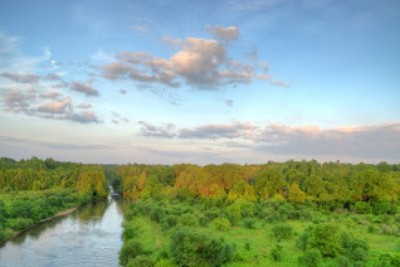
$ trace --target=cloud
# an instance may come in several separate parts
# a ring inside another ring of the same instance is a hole
[[[78,105],[75,107],[82,109],[86,109],[84,110],[88,109],[91,109],[92,107],[92,105],[91,104],[83,103]]]
[[[3,94],[1,101],[3,104],[4,110],[8,112],[19,113],[31,116],[34,116],[47,119],[64,120],[82,123],[100,123],[101,121],[93,111],[92,112],[88,106],[84,112],[75,112],[71,97],[64,97],[56,92],[50,92],[46,94],[40,94],[37,90],[24,88],[18,88],[14,87],[6,90]],[[49,99],[55,100],[51,102],[42,102]]]
[[[228,42],[233,41],[237,39],[239,35],[239,31],[238,27],[234,26],[227,27],[216,25],[218,26],[213,26],[207,27],[207,29],[216,39],[224,41],[224,42]]]
[[[225,105],[229,107],[233,107],[234,105],[234,101],[230,99],[226,99],[228,100],[225,100]]]
[[[66,119],[81,123],[99,123],[101,122],[97,116],[93,111],[85,111],[78,113],[74,113],[67,117]]]
[[[31,108],[31,103],[33,100],[34,102],[37,97],[37,91],[32,89],[27,91],[18,90],[14,88],[8,90],[3,94],[3,98],[2,101],[4,105],[4,110],[11,112],[20,113],[30,114],[35,110]]]
[[[49,91],[51,92],[47,92],[40,95],[40,97],[50,99],[56,99],[62,97],[62,94],[59,93],[55,91]]]
[[[175,129],[175,125],[173,124],[164,124],[161,126],[156,126],[146,122],[142,121],[138,121],[138,123],[142,126],[139,132],[139,135],[149,137],[150,137],[171,138],[176,136],[176,135],[173,130]]]
[[[60,143],[56,143],[40,141],[33,140],[29,139],[12,137],[8,136],[0,136],[0,141],[11,143],[29,145],[37,146],[46,148],[66,150],[94,150],[109,149],[112,147],[105,145],[90,145],[76,144]]]
[[[64,113],[67,111],[72,111],[72,99],[68,97],[60,101],[55,101],[50,103],[44,104],[39,106],[38,109],[39,112],[52,113],[56,113],[61,114],[59,113]]]
[[[147,34],[149,31],[147,27],[145,26],[139,25],[135,25],[137,26],[133,26],[132,29],[141,34]]]
[[[272,155],[276,158],[312,158],[333,160],[338,159],[349,159],[355,161],[380,161],[385,160],[397,163],[400,157],[400,122],[389,123],[380,125],[341,127],[322,129],[316,126],[293,126],[278,124],[259,125],[251,123],[238,122],[227,124],[213,124],[187,128],[179,128],[172,124],[165,124],[158,126],[145,122],[140,122],[142,127],[137,134],[142,136],[181,140],[190,140],[200,142],[208,142],[213,141],[212,146],[225,148],[234,147],[248,153],[265,154]]]
[[[290,86],[286,83],[286,82],[278,80],[272,80],[271,83],[272,84],[276,86],[287,88]]]
[[[39,80],[39,76],[35,75],[36,74],[24,73],[19,73],[19,74],[7,72],[4,72],[0,74],[0,76],[8,79],[18,83],[35,83]]]
[[[96,97],[99,96],[99,91],[98,91],[94,88],[93,87],[91,83],[89,82],[84,83],[76,81],[73,81],[70,86],[71,90],[73,90],[77,92],[85,94],[85,95],[90,97],[92,96]]]
[[[127,91],[122,89],[118,91],[120,92],[119,93],[123,95],[127,94]]]
[[[230,139],[235,138],[241,138],[253,136],[255,131],[257,130],[257,126],[247,123],[219,124],[213,124],[200,126],[196,127],[188,128],[177,129],[175,125],[169,123],[158,126],[143,121],[139,121],[139,124],[141,124],[140,135],[151,137],[173,138],[190,139],[217,139],[226,138]]]
[[[252,137],[257,129],[257,126],[247,123],[236,123],[232,124],[224,124],[208,125],[191,128],[184,128],[179,131],[179,138],[189,138],[210,139],[217,139],[226,138],[230,139],[235,138],[248,138]]]
[[[259,62],[254,58],[248,62],[243,62],[231,59],[227,43],[234,41],[238,37],[239,29],[233,26],[228,27],[218,26],[212,26],[207,28],[214,36],[217,40],[190,37],[183,39],[164,38],[164,42],[178,50],[168,58],[164,58],[158,57],[146,52],[139,52],[125,51],[115,54],[115,61],[99,66],[99,68],[103,77],[110,80],[132,80],[144,84],[159,84],[174,88],[180,88],[182,84],[186,84],[198,89],[217,90],[229,84],[250,83],[255,80],[262,80],[269,81],[271,77],[264,62]],[[274,85],[282,86],[282,84],[270,83]]]

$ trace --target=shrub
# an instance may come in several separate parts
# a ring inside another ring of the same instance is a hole
[[[7,223],[10,228],[17,230],[22,230],[29,227],[34,224],[34,221],[32,219],[22,218],[16,218],[14,219],[9,219]]]
[[[347,257],[341,255],[339,256],[338,256],[336,260],[337,266],[338,267],[352,267],[353,265],[350,259]]]
[[[246,228],[250,229],[254,229],[255,227],[255,225],[256,221],[252,218],[247,218],[243,220],[243,224]]]
[[[323,256],[329,256],[334,257],[340,253],[342,249],[340,231],[337,225],[331,224],[322,224],[316,226],[309,241],[308,248],[318,248]]]
[[[225,218],[215,218],[212,223],[214,227],[218,230],[223,231],[225,231],[229,229],[231,225],[229,220]]]
[[[374,267],[396,267],[400,266],[400,256],[399,254],[393,255],[395,254],[384,253],[386,254],[381,254],[377,262],[375,262]]]
[[[160,223],[164,216],[165,216],[165,211],[158,207],[156,207],[152,209],[149,214],[151,220],[157,223]]]
[[[137,241],[131,240],[127,240],[129,241],[125,242],[120,251],[119,260],[121,265],[126,266],[129,261],[137,257],[137,256],[146,254],[141,243]]]
[[[128,264],[125,266],[130,267],[153,267],[155,266],[155,262],[154,259],[148,256],[140,255],[131,260],[129,260]]]
[[[123,238],[126,240],[131,239],[137,236],[137,232],[134,225],[130,224],[131,225],[125,225],[123,233]]]
[[[168,229],[177,225],[178,221],[177,217],[173,215],[171,215],[164,217],[164,219],[162,221],[162,225],[161,225],[163,230],[164,230]]]
[[[174,262],[179,266],[185,266],[189,267],[194,266],[219,266],[234,259],[235,246],[231,244],[226,244],[223,240],[219,240],[212,238],[207,235],[195,232],[191,232],[187,230],[179,230],[173,234],[171,245],[171,255]]]
[[[180,217],[179,222],[181,225],[188,226],[193,226],[198,225],[198,220],[195,215],[187,213],[185,214],[184,214]]]
[[[0,226],[0,245],[4,240],[5,242],[6,237],[4,232],[2,228]]]
[[[349,257],[355,261],[358,261],[363,262],[367,260],[368,253],[369,247],[367,243],[365,241],[357,239],[353,239],[349,242],[348,246],[345,246],[346,252],[346,253],[348,256]]]
[[[155,267],[175,267],[175,264],[169,260],[167,259],[163,259],[159,260],[156,264]]]
[[[283,247],[279,244],[275,244],[277,245],[271,250],[271,256],[274,261],[277,262],[281,261],[284,257]]]
[[[308,267],[318,267],[320,264],[322,260],[322,255],[320,251],[316,248],[313,248],[308,250],[304,253],[306,254],[302,256],[299,258],[300,265],[301,264]]]
[[[281,224],[273,227],[272,229],[274,237],[279,241],[283,239],[287,239],[291,237],[293,233],[293,229],[290,225],[286,224]]]
[[[357,213],[363,214],[367,214],[372,213],[373,210],[369,202],[365,202],[359,201],[361,202],[356,202],[354,205],[354,207]]]

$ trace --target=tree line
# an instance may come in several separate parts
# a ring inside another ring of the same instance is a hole
[[[376,164],[348,164],[331,162],[327,163],[321,163],[313,161],[290,161],[282,163],[271,162],[260,165],[248,165],[228,164],[199,166],[191,164],[179,164],[170,166],[131,164],[114,168],[114,178],[119,177],[120,181],[115,183],[122,185],[120,189],[125,197],[131,199],[172,197],[181,199],[195,197],[214,202],[232,201],[243,199],[255,202],[272,199],[300,203],[310,202],[334,208],[343,208],[355,207],[362,212],[368,212],[375,209],[377,213],[390,210],[390,204],[396,201],[400,192],[400,165],[383,162]]]

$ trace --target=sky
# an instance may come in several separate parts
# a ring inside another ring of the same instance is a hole
[[[243,164],[264,163],[268,161],[307,160],[353,162],[400,162],[400,26],[400,2],[396,0],[351,0],[345,1],[323,0],[280,0],[164,1],[94,0],[88,1],[0,0],[0,156],[21,159],[35,157],[87,163],[127,163],[166,164],[185,163],[206,164],[230,162]]]

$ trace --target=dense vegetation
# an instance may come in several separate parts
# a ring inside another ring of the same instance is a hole
[[[400,266],[400,210],[398,206],[400,187],[400,166],[381,163],[377,165],[361,164],[356,165],[335,163],[301,162],[290,161],[285,163],[270,163],[263,165],[247,165],[243,166],[231,164],[200,166],[192,165],[156,166],[136,165],[121,166],[115,169],[116,177],[120,177],[124,196],[135,200],[125,212],[124,233],[124,245],[120,254],[120,263],[125,266],[316,266]]]
[[[94,198],[101,198],[107,196],[106,180],[102,166],[92,165],[85,165],[73,163],[63,163],[55,161],[51,159],[41,160],[34,158],[27,160],[16,161],[5,158],[0,158],[0,243],[19,231],[54,215],[63,210],[75,207]]]
[[[105,166],[58,162],[51,159],[42,160],[34,159],[17,161],[1,157],[0,162],[0,243],[17,232],[54,215],[58,212],[107,195],[106,185],[110,184],[126,198],[132,200],[125,212],[124,230],[123,234],[124,244],[120,252],[120,263],[124,266],[338,266],[366,266],[381,267],[400,266],[400,165],[391,165],[384,162],[376,165],[362,164],[319,163],[314,161],[276,163],[272,162],[262,165],[241,165],[231,164],[199,166],[190,164],[180,164],[171,166],[130,164],[121,166],[113,165]]]

